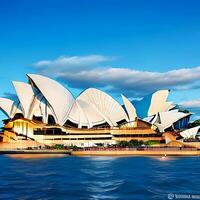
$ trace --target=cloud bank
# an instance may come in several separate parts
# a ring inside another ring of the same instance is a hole
[[[196,99],[198,100],[193,100],[189,101],[181,102],[179,105],[183,107],[190,108],[199,108],[200,110],[200,99]]]
[[[71,57],[63,56],[58,58],[54,60],[43,60],[38,62],[34,64],[34,68],[40,73],[49,76],[53,77],[65,83],[69,86],[73,88],[84,89],[90,87],[94,87],[103,88],[108,91],[112,93],[121,93],[128,94],[129,97],[136,97],[141,96],[159,89],[169,89],[180,90],[195,89],[199,89],[198,81],[200,80],[200,67],[185,68],[163,72],[159,72],[136,70],[132,68],[118,67],[113,67],[107,64],[114,58],[101,55],[89,55],[87,56],[75,56]]]
[[[184,101],[179,103],[180,108],[186,109],[195,114],[195,115],[192,116],[191,120],[193,121],[199,119],[200,119],[200,99],[198,99],[196,100]]]
[[[89,55],[87,56],[71,56],[73,57],[65,56],[61,56],[54,60],[43,60],[39,61],[36,63],[34,65],[35,68],[45,74],[55,73],[55,75],[59,76],[60,73],[66,73],[67,71],[74,72],[75,72],[86,69],[90,69],[96,65],[96,64],[106,62],[104,61],[109,61],[113,59],[114,58],[106,56],[100,55]]]

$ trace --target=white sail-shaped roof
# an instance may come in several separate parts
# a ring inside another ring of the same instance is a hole
[[[84,111],[86,110],[81,107],[81,104],[78,103],[78,101],[76,101],[76,103],[79,113],[79,123],[78,127],[80,128],[84,126],[85,127],[91,128],[93,123],[96,123],[92,121],[93,122],[89,121],[89,119],[85,112]],[[93,119],[95,120],[94,117]]]
[[[160,90],[154,93],[153,94],[151,99],[151,103],[148,111],[148,116],[154,115],[158,113],[158,112],[162,112],[167,111],[170,106],[171,106],[172,102],[167,102],[167,98],[169,94],[170,91],[168,90]]]
[[[68,117],[69,120],[79,125],[78,126],[80,129],[82,126],[86,126],[89,128],[90,128],[96,125],[99,125],[105,122],[105,119],[97,112],[93,106],[86,102],[81,100],[82,99],[77,99],[74,104],[72,108]]]
[[[52,112],[52,108],[51,108],[46,100],[46,99],[43,98],[40,103],[39,106],[41,114],[43,118],[43,122],[46,123],[48,123],[48,116],[50,115],[54,117],[55,120],[56,118],[56,117],[53,111]]]
[[[98,112],[96,111],[95,107],[88,102],[86,102],[80,99],[77,99],[77,104],[80,110],[81,108],[82,112],[80,116],[80,122],[82,125],[83,126],[85,120],[87,119],[88,123],[88,127],[90,128],[96,125],[99,125],[105,122],[105,120],[103,116]]]
[[[109,95],[95,88],[90,88],[81,93],[75,100],[69,91],[57,82],[49,78],[40,75],[32,74],[28,74],[30,84],[19,82],[13,82],[18,97],[19,103],[6,98],[0,98],[0,107],[9,118],[13,118],[16,113],[23,113],[25,118],[32,120],[33,118],[37,120],[37,117],[42,118],[44,123],[52,121],[50,115],[54,118],[56,123],[62,126],[69,120],[73,123],[76,123],[80,128],[84,126],[90,128],[99,125],[104,125],[108,123],[111,126],[117,126],[127,121],[134,121],[137,116],[139,117],[144,116],[143,118],[147,121],[157,126],[162,133],[167,128],[171,126],[177,129],[185,128],[188,122],[191,113],[178,112],[178,110],[170,110],[174,105],[170,102],[166,101],[170,90],[161,90],[149,95],[137,103],[134,107],[130,101],[126,97],[122,95],[125,108],[124,110],[121,105]]]
[[[73,107],[72,108],[68,117],[68,119],[74,123],[78,124],[78,127],[81,128],[83,126],[92,127],[92,124],[93,120],[92,122],[88,121],[88,116],[87,118],[88,112],[86,116],[86,113],[83,111],[85,110],[84,107],[82,107],[78,101],[77,99],[74,103]],[[95,121],[95,118],[92,119]],[[93,114],[95,114],[94,112]]]
[[[80,120],[80,111],[76,101],[75,101],[69,114],[68,117],[69,120],[77,124],[79,124]],[[87,119],[86,122],[87,124]]]
[[[126,110],[128,114],[129,118],[130,121],[134,121],[137,116],[135,107],[133,105],[124,95],[121,95],[122,97],[123,102]]]
[[[59,83],[51,79],[40,75],[32,74],[28,74],[28,76],[30,79],[35,85],[43,95],[46,99],[52,108],[55,114],[56,118],[57,119],[55,119],[59,125],[63,125],[65,122],[69,113],[74,102],[74,99],[71,93]]]
[[[21,110],[17,107],[19,106],[16,106],[14,101],[7,98],[0,98],[0,107],[5,114],[10,118],[13,118],[16,113],[21,113]]]
[[[154,115],[158,113],[159,112],[164,112],[169,110],[174,107],[172,103],[173,102],[168,102],[167,100],[170,90],[160,90],[146,96],[141,100],[139,101],[133,101],[133,103],[137,111],[137,115],[141,118],[146,118],[146,117]]]
[[[197,135],[200,128],[200,126],[196,126],[198,127],[192,127],[194,128],[187,129],[181,132],[180,133],[181,136],[185,139],[192,139],[190,138],[195,139],[196,135]]]
[[[52,112],[52,108],[49,105],[47,101],[43,96],[41,93],[40,93],[35,96],[33,101],[32,102],[31,107],[30,105],[29,119],[32,119],[34,115],[35,116],[38,117],[42,117],[43,123],[48,123],[48,116],[51,115],[56,119],[56,117],[53,111]]]
[[[29,116],[30,107],[34,98],[34,94],[35,96],[33,89],[31,85],[26,83],[21,82],[13,81],[13,84],[15,88],[18,98],[20,102],[24,117],[26,118],[30,117]]]
[[[179,112],[177,108],[176,110],[173,110],[165,112],[158,112],[160,113],[156,116],[159,117],[159,121],[160,121],[159,123],[155,123],[156,126],[158,126],[159,130],[162,132],[167,128],[171,126],[176,122],[181,119],[191,115],[191,113],[187,113]]]
[[[112,98],[112,97],[105,93],[101,91],[94,88],[90,88],[81,93],[81,94],[77,99],[85,102],[92,105],[92,106],[96,111],[100,115],[101,115],[110,126],[117,126],[117,122],[121,122],[119,121],[126,119],[124,120],[128,121],[127,118],[128,118],[125,112],[119,103]]]
[[[43,98],[44,98],[42,94],[40,93],[39,93],[36,95],[35,96],[30,106],[29,111],[29,119],[32,119],[34,114],[35,115],[37,116],[39,112],[38,110],[40,109],[41,104],[45,104],[43,102]],[[40,114],[42,115],[41,111]],[[46,117],[44,116],[43,116],[44,118]]]

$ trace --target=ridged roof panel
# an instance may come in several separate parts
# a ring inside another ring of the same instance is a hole
[[[198,127],[194,127],[181,132],[180,133],[181,136],[185,139],[190,139],[191,138],[195,139],[196,135],[197,135],[200,128],[200,126],[196,126]]]
[[[46,99],[54,111],[57,119],[56,119],[58,124],[62,126],[65,122],[72,106],[74,102],[74,99],[71,93],[64,87],[56,81],[53,80],[49,78],[45,77],[41,75],[32,74],[28,74],[28,76],[33,82]]]
[[[128,121],[127,118],[127,116],[125,112],[119,103],[110,96],[107,94],[97,89],[93,88],[90,88],[81,93],[81,95],[76,99],[81,100],[87,102],[87,103],[92,105],[99,114],[104,118],[106,122],[112,126],[116,126],[118,122],[125,119]]]
[[[134,121],[137,116],[135,107],[133,105],[124,95],[121,95],[122,97],[123,102],[126,110],[128,114],[129,118],[130,121]]]
[[[22,113],[20,109],[16,106],[14,101],[7,98],[0,98],[0,107],[5,114],[10,118],[13,118],[16,113]]]
[[[29,114],[30,107],[34,98],[34,94],[35,96],[33,89],[31,85],[26,83],[21,82],[13,81],[13,84],[15,88],[17,95],[21,105],[23,112],[25,118],[28,118]]]

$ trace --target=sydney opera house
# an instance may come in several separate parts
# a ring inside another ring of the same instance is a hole
[[[44,76],[35,74],[28,74],[28,83],[13,81],[13,83],[18,99],[14,100],[6,98],[0,98],[0,108],[6,114],[7,119],[3,120],[4,124],[3,130],[0,136],[1,142],[28,141],[33,141],[42,144],[51,146],[57,144],[62,144],[68,146],[72,145],[83,146],[94,146],[98,144],[108,145],[115,144],[119,141],[140,140],[148,141],[153,140],[162,143],[168,142],[165,136],[165,133],[172,132],[181,132],[183,137],[194,134],[189,131],[184,132],[187,128],[191,113],[182,112],[171,102],[167,101],[170,90],[160,90],[143,98],[141,101],[131,101],[121,94],[123,104],[121,106],[114,98],[102,91],[94,88],[89,88],[82,92],[78,97],[74,98],[70,91],[54,80]],[[195,128],[196,134],[198,132]]]

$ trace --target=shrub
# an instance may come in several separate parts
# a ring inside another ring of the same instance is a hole
[[[63,150],[64,149],[64,145],[60,144],[57,144],[53,147],[58,150]]]

